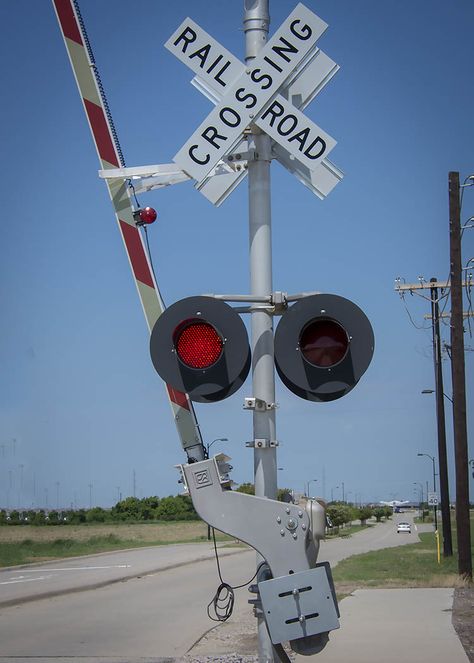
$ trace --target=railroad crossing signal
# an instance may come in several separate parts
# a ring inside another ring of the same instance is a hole
[[[309,401],[324,402],[334,400],[344,396],[355,386],[370,364],[374,349],[374,334],[368,318],[354,303],[337,295],[319,294],[305,297],[288,308],[282,316],[275,333],[275,364],[282,382],[296,395]],[[162,378],[175,389],[187,392],[192,400],[204,403],[219,401],[235,393],[246,379],[250,368],[250,350],[246,329],[238,314],[228,305],[211,297],[199,296],[180,300],[164,311],[154,326],[150,342],[151,357],[155,368]]]
[[[310,401],[324,402],[337,399],[348,393],[358,382],[368,367],[372,358],[374,349],[374,335],[370,322],[361,309],[352,302],[340,296],[329,294],[317,294],[300,299],[283,314],[275,333],[275,362],[278,373],[283,383],[296,395]]]
[[[133,178],[136,194],[194,179],[197,190],[215,205],[220,206],[246,176],[248,162],[256,157],[247,148],[246,130],[253,122],[272,138],[271,155],[319,198],[324,199],[343,178],[343,172],[326,157],[337,142],[301,112],[325,86],[340,68],[336,63],[316,47],[316,41],[328,27],[326,23],[300,3],[247,67],[188,17],[164,45],[196,74],[192,83],[217,106],[177,153],[173,163],[134,167],[110,168],[99,171],[100,177],[108,180]]]
[[[178,301],[165,310],[158,319],[152,331],[150,342],[150,349],[153,365],[164,381],[175,389],[186,392],[192,400],[203,403],[219,401],[231,395],[243,384],[250,370],[250,349],[245,326],[238,314],[227,304],[211,297],[195,296]]]
[[[193,83],[215,103],[216,107],[175,156],[174,160],[182,170],[197,181],[196,188],[215,204],[221,204],[245,175],[245,161],[252,156],[247,153],[242,133],[249,124],[254,123],[274,139],[273,152],[280,162],[317,195],[323,199],[342,178],[342,173],[325,158],[337,142],[298,110],[306,106],[338,70],[338,66],[314,45],[328,25],[300,3],[247,69],[243,64],[189,18],[182,23],[165,45],[172,53],[191,68],[196,75]]]

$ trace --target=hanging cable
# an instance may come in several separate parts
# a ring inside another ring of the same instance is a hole
[[[232,615],[235,599],[234,590],[242,588],[248,585],[256,578],[259,571],[265,562],[259,564],[255,573],[250,580],[240,585],[232,586],[224,581],[222,577],[217,548],[214,528],[212,528],[213,542],[218,574],[220,580],[220,584],[214,596],[207,606],[207,613],[209,618],[213,621],[220,622],[224,622]],[[211,608],[214,612],[214,617],[211,613]]]

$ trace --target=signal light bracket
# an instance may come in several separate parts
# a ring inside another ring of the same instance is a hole
[[[244,402],[243,409],[259,411],[265,411],[272,410],[277,408],[277,404],[273,403],[267,403],[263,400],[258,398],[252,397],[245,397]]]
[[[279,446],[279,442],[275,440],[271,440],[263,438],[259,438],[254,440],[246,442],[245,446],[249,448],[275,448]]]

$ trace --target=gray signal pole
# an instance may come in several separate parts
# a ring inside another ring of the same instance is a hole
[[[255,495],[275,499],[277,494],[276,430],[274,405],[275,395],[273,320],[270,312],[255,309],[251,315],[251,339],[253,396],[265,403],[263,407],[255,408],[253,414],[254,473]],[[255,158],[248,161],[250,293],[256,297],[267,296],[272,293],[272,250],[270,182],[271,144],[270,137],[259,130],[255,125],[251,125],[248,140],[248,150],[255,152]],[[270,21],[268,0],[244,0],[245,61],[247,66],[266,44]],[[258,625],[259,661],[269,662],[282,660],[271,642],[263,615],[259,611],[257,615]],[[265,579],[261,573],[257,580]],[[257,562],[263,561],[257,554]]]

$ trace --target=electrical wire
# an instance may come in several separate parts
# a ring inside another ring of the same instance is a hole
[[[213,542],[218,574],[220,580],[220,584],[215,594],[207,607],[207,612],[208,616],[212,621],[219,622],[223,622],[229,619],[233,611],[235,599],[234,590],[242,588],[250,584],[256,578],[258,573],[265,562],[259,564],[255,573],[250,580],[242,584],[236,586],[232,586],[224,581],[222,577],[217,548],[214,528],[212,528]],[[214,617],[211,613],[212,609],[214,612]]]
[[[104,109],[108,122],[110,130],[116,150],[120,166],[123,168],[125,167],[125,162],[122,151],[108,102],[93,52],[80,10],[78,0],[73,0],[74,7],[84,41],[85,46],[94,75]]]

